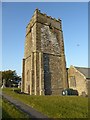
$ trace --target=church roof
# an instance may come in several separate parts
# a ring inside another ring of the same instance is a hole
[[[85,76],[86,76],[87,80],[88,79],[90,78],[90,68],[80,67],[74,67]]]

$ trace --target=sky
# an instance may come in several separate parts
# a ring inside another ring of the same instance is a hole
[[[79,2],[74,3],[68,2],[44,2],[37,2],[39,3],[33,2],[15,2],[11,3],[7,2],[8,3],[2,3],[2,70],[7,70],[11,69],[12,70],[16,70],[16,71],[18,75],[22,75],[22,60],[24,56],[24,45],[25,41],[26,27],[30,20],[36,8],[40,9],[42,13],[46,13],[48,15],[53,17],[57,19],[60,18],[62,21],[62,25],[64,40],[64,44],[66,59],[66,64],[68,68],[71,65],[83,67],[88,67],[88,3],[83,2],[79,3]]]
[[[2,67],[2,5],[0,1],[0,71]]]

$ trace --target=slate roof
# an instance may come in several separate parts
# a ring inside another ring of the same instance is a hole
[[[88,80],[90,77],[90,68],[80,67],[75,67],[76,69],[84,75],[85,75]]]

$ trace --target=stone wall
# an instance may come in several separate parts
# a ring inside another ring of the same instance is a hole
[[[82,95],[83,93],[88,94],[87,81],[86,77],[75,68],[76,67],[71,66],[68,71],[68,76],[69,88],[76,89],[78,91],[79,95]]]
[[[23,91],[32,95],[50,95],[52,94],[57,95],[61,94],[62,89],[67,88],[67,81],[66,66],[64,50],[63,34],[61,24],[61,20],[56,20],[56,19],[41,13],[40,12],[37,8],[32,17],[32,18],[26,29],[25,51],[24,55],[23,68],[23,72],[22,91]]]

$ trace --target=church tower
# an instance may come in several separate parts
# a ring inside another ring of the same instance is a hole
[[[22,92],[28,93],[31,95],[60,95],[63,89],[66,88],[67,88],[67,81],[66,64],[64,50],[63,32],[62,29],[61,21],[59,18],[58,20],[40,12],[40,10],[36,9],[29,23],[26,28],[26,34],[25,47],[25,51],[23,61],[22,83]]]

